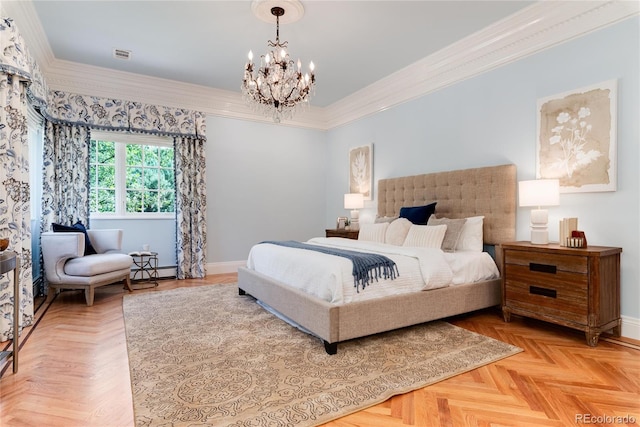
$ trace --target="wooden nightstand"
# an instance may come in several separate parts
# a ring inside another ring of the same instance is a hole
[[[337,229],[326,229],[326,237],[339,237],[352,239],[357,240],[359,234],[359,230]]]
[[[514,242],[501,245],[503,252],[502,282],[503,286],[502,305],[504,320],[509,323],[512,313],[553,323],[584,331],[588,346],[596,346],[601,332],[611,330],[615,336],[620,336],[621,329],[620,306],[620,254],[623,249],[615,247],[589,246],[585,248],[568,248],[557,244],[535,245],[528,242]]]

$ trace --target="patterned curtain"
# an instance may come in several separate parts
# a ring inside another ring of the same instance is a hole
[[[206,248],[206,200],[205,153],[206,137],[175,137],[174,142],[176,181],[177,273],[177,279],[198,278],[205,278]]]
[[[18,76],[0,71],[0,183],[0,232],[10,239],[9,249],[19,254],[21,266],[19,280],[21,294],[19,307],[14,307],[14,295],[11,274],[0,275],[0,342],[13,338],[13,317],[14,309],[20,309],[20,318],[19,332],[24,327],[32,324],[34,315],[33,304],[31,264],[30,196],[29,177],[29,151],[27,135],[27,106],[25,84]]]
[[[12,19],[2,16],[0,20],[0,153],[2,164],[0,175],[3,185],[0,194],[0,230],[11,229],[11,248],[21,253],[24,267],[21,272],[23,295],[21,299],[23,325],[31,324],[33,317],[29,215],[28,155],[26,118],[26,98],[39,109],[45,119],[43,205],[42,230],[49,230],[52,222],[82,222],[88,225],[89,211],[88,188],[88,154],[90,129],[102,129],[145,133],[175,137],[176,151],[176,209],[178,237],[178,278],[205,277],[206,227],[205,167],[206,118],[203,113],[179,108],[49,90],[38,65],[26,46]],[[0,341],[6,340],[12,318],[8,302],[13,298],[8,278],[0,276]]]
[[[78,221],[88,226],[89,212],[89,154],[90,132],[88,128],[82,126],[53,123],[47,120],[45,124],[44,140],[42,220],[42,231],[50,231],[52,223],[57,222],[70,225]]]

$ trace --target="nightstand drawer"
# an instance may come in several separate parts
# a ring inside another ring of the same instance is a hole
[[[559,271],[565,271],[586,274],[588,270],[588,262],[587,257],[581,256],[564,255],[543,253],[536,253],[517,251],[506,251],[504,260],[506,264],[514,264],[526,266],[532,271],[547,273],[553,273]]]
[[[506,305],[510,308],[525,310],[535,313],[542,312],[549,316],[555,317],[582,324],[587,324],[588,308],[588,282],[586,274],[569,273],[560,271],[555,274],[532,272],[527,267],[518,265],[506,265],[505,293]]]

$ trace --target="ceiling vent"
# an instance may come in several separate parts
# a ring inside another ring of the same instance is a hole
[[[117,59],[128,60],[130,60],[132,53],[132,51],[122,49],[114,48],[113,53],[113,57]]]

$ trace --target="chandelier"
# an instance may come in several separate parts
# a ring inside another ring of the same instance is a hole
[[[310,61],[308,73],[302,74],[300,59],[295,64],[287,52],[287,41],[280,42],[279,35],[279,21],[286,11],[281,7],[271,7],[271,14],[276,17],[276,42],[268,41],[268,45],[274,49],[262,56],[260,65],[254,75],[253,52],[249,50],[248,61],[245,66],[244,77],[241,88],[243,96],[253,110],[273,118],[274,122],[279,123],[283,118],[291,119],[296,111],[309,105],[309,99],[315,90],[314,64]]]

